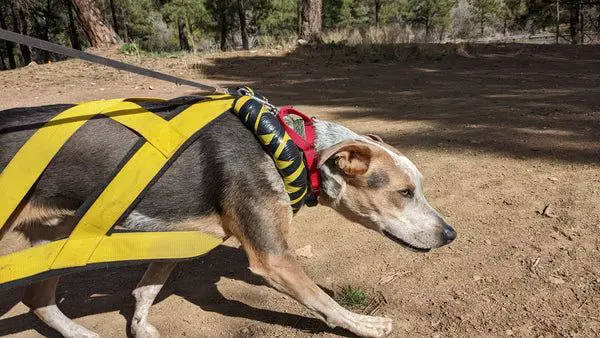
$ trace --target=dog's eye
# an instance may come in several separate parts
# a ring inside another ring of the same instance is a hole
[[[410,189],[404,189],[399,191],[399,193],[403,196],[407,198],[412,198],[414,194],[414,192]]]

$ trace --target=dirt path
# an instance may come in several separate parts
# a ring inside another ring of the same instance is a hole
[[[346,221],[324,207],[302,210],[291,231],[291,246],[297,248],[312,244],[314,257],[300,260],[310,276],[323,287],[335,291],[348,284],[365,289],[370,295],[383,294],[387,301],[377,313],[395,318],[394,336],[512,336],[533,337],[571,336],[591,337],[600,335],[600,111],[600,47],[510,46],[480,46],[460,55],[418,51],[406,60],[390,62],[349,49],[314,51],[240,53],[194,58],[141,60],[141,64],[193,79],[209,78],[222,84],[249,83],[279,104],[294,104],[305,112],[342,123],[359,132],[375,132],[407,154],[426,176],[425,189],[431,203],[442,211],[460,234],[454,245],[425,255],[409,252],[386,239]],[[179,266],[151,312],[151,320],[166,337],[267,336],[332,336],[346,332],[329,330],[294,302],[270,289],[247,271],[244,254],[232,243],[203,258]],[[0,73],[0,108],[80,101],[99,98],[147,96],[169,98],[194,91],[72,60]],[[123,337],[134,304],[129,294],[143,272],[143,267],[104,270],[65,277],[59,291],[60,306],[69,317],[106,337]],[[20,337],[55,336],[17,302],[18,291],[0,293],[0,335]],[[379,282],[394,272],[399,276],[385,285]],[[548,204],[550,217],[540,215]]]

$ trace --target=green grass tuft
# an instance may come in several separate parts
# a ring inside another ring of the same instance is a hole
[[[339,300],[340,304],[346,307],[353,308],[358,308],[366,306],[368,302],[369,297],[362,289],[348,285],[342,286],[339,295]]]
[[[125,43],[119,48],[119,52],[123,54],[130,55],[138,55],[140,54],[140,50],[138,46],[134,43]]]

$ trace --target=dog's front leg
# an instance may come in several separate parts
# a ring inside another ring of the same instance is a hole
[[[148,322],[148,318],[149,310],[158,294],[174,268],[177,262],[175,261],[170,261],[166,262],[158,262],[150,263],[147,270],[135,289],[132,293],[136,300],[134,316],[132,320],[131,329],[132,335],[138,338],[151,338],[160,337],[158,330]]]
[[[255,273],[264,277],[278,290],[291,296],[311,310],[325,321],[331,327],[343,327],[360,336],[369,337],[379,337],[387,335],[392,329],[392,320],[387,318],[361,315],[351,312],[341,306],[317,286],[304,272],[297,262],[288,252],[280,255],[266,254],[254,251],[251,247],[245,246],[250,262],[250,269]]]

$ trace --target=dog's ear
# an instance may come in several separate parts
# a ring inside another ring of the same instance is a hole
[[[367,135],[363,135],[366,136],[368,138],[369,138],[377,142],[379,142],[384,143],[383,139],[378,135],[374,134],[365,134]]]
[[[368,144],[357,141],[351,140],[341,142],[322,151],[319,155],[320,156],[318,166],[319,168],[325,164],[330,159],[334,161],[336,167],[343,171],[346,175],[355,176],[366,173],[370,164],[372,155],[372,151]]]

